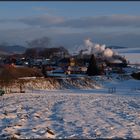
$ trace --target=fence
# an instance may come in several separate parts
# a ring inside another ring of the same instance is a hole
[[[111,87],[109,88],[108,89],[108,93],[116,93],[116,87]]]

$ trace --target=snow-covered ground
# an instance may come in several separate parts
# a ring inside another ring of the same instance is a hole
[[[132,79],[128,76],[125,80],[112,74],[112,78],[103,77],[93,77],[101,86],[97,89],[82,89],[50,90],[32,90],[27,93],[18,93],[8,94],[0,97],[0,138],[6,138],[10,137],[19,138],[80,138],[140,138],[140,81]],[[110,91],[115,87],[116,91]]]
[[[130,63],[136,63],[140,64],[140,48],[138,47],[133,47],[131,48],[117,49],[116,51],[121,55],[125,56],[128,61],[129,59]]]

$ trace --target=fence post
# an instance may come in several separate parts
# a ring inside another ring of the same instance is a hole
[[[108,93],[116,93],[116,87],[111,87],[109,88],[108,89]]]

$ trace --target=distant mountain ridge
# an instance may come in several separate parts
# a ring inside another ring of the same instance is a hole
[[[120,46],[111,45],[106,47],[109,47],[107,48],[114,49],[124,49],[128,47]]]
[[[26,49],[26,47],[18,45],[12,45],[6,46],[0,45],[0,54],[9,54],[20,53],[24,53]]]

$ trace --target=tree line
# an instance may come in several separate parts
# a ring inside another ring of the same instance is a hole
[[[62,46],[58,46],[60,47],[48,48],[30,48],[26,49],[25,53],[23,54],[27,57],[33,58],[40,57],[51,58],[55,56],[60,56],[65,57],[63,56],[69,55],[69,53],[67,49]]]

